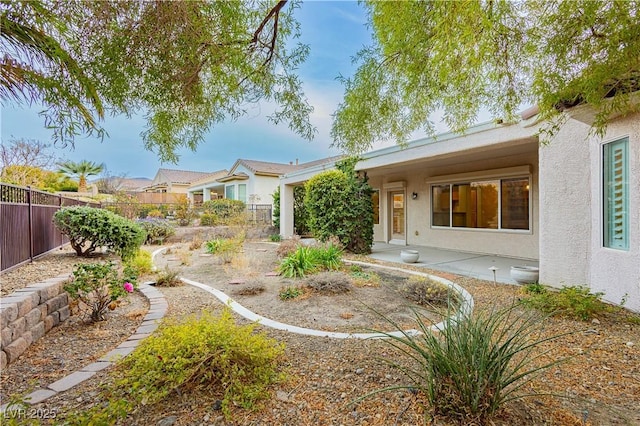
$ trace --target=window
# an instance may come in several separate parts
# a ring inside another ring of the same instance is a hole
[[[432,185],[432,226],[462,228],[529,230],[529,178],[524,177],[509,179],[497,179],[457,183]]]
[[[629,206],[628,183],[629,178],[628,163],[628,138],[625,138],[603,145],[603,196],[604,218],[603,241],[605,247],[623,250],[629,250]]]
[[[372,197],[373,217],[373,222],[374,224],[378,224],[380,223],[379,216],[380,218],[380,213],[379,194],[380,194],[379,190],[374,190],[371,197]]]
[[[247,185],[245,184],[238,184],[238,200],[243,201],[246,205],[247,201],[247,188],[246,190]]]
[[[233,185],[229,185],[225,187],[225,198],[230,199],[235,199],[235,186]]]

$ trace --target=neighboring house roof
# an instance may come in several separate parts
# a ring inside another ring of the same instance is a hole
[[[327,163],[333,163],[344,156],[340,155],[338,156],[330,157],[303,163],[294,162],[286,163],[277,163],[260,161],[243,159],[238,159],[234,164],[228,176],[229,178],[235,176],[238,178],[242,178],[241,174],[233,174],[240,164],[241,164],[256,175],[279,177],[293,171]],[[221,178],[219,181],[223,181]]]
[[[203,179],[212,174],[211,172],[201,172],[180,170],[168,169],[162,168],[158,170],[157,177],[161,175],[163,176],[165,182],[169,182],[179,184],[189,184],[198,180]]]
[[[135,192],[141,191],[145,187],[149,185],[153,181],[148,178],[123,178],[117,182],[118,188],[120,190]]]
[[[191,185],[197,185],[217,180],[228,175],[229,171],[225,169],[210,173],[206,175],[195,181],[191,182]]]

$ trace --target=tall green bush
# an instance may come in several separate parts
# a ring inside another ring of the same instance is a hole
[[[372,190],[367,181],[366,175],[360,176],[354,169],[357,159],[351,158],[337,164],[338,169],[326,171],[311,178],[305,185],[306,190],[305,203],[309,213],[309,225],[314,236],[321,241],[326,241],[332,236],[337,237],[346,250],[356,253],[370,253],[373,240],[373,207],[371,199]]]
[[[246,207],[245,203],[239,200],[222,199],[213,200],[205,201],[202,205],[202,210],[205,215],[214,215],[216,224],[228,224],[237,220],[238,217],[244,217]]]
[[[58,229],[69,238],[71,246],[76,252],[78,256],[88,256],[101,246],[113,251],[125,260],[135,255],[145,240],[146,236],[145,230],[138,224],[109,211],[103,209],[81,206],[73,206],[61,209],[55,213],[53,220]]]

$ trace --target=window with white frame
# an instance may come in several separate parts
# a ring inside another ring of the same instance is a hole
[[[629,250],[629,204],[628,183],[629,179],[628,158],[628,152],[629,138],[624,138],[603,145],[603,243],[605,247],[622,250]]]
[[[514,178],[475,180],[464,182],[436,184],[432,185],[432,226],[437,227],[490,229],[513,230],[530,230],[530,177],[512,177]]]

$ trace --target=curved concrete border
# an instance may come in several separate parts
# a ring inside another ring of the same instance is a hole
[[[276,329],[304,335],[342,339],[348,338],[371,339],[387,338],[392,336],[399,337],[409,335],[416,335],[421,332],[414,329],[384,333],[355,333],[333,332],[319,330],[301,327],[284,323],[270,319],[255,313],[243,306],[221,291],[210,286],[184,277],[179,278],[185,283],[200,288],[210,293],[238,314],[247,319],[268,327]],[[471,314],[474,304],[472,296],[462,287],[444,278],[420,272],[394,267],[379,265],[356,261],[344,261],[349,263],[396,271],[427,277],[443,284],[451,288],[459,294],[463,300],[459,311],[454,315],[454,319]],[[444,321],[430,326],[433,331],[444,329]],[[152,262],[156,255],[171,247],[156,249],[152,254]]]
[[[137,289],[149,300],[149,310],[134,334],[104,355],[95,362],[85,366],[79,370],[72,373],[55,382],[50,384],[45,389],[37,389],[24,397],[24,402],[30,404],[36,404],[67,390],[93,377],[97,372],[109,367],[118,360],[127,356],[138,346],[141,340],[149,336],[158,326],[158,321],[164,317],[168,309],[168,304],[161,292],[143,282]],[[5,413],[14,409],[7,403],[0,406],[0,412]]]

